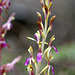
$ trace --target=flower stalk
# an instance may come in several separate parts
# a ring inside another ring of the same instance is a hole
[[[0,19],[0,42],[1,40],[1,17]],[[1,43],[0,45],[0,68],[1,66]],[[0,69],[0,73],[1,75],[1,71]],[[1,12],[0,14],[1,16]]]
[[[58,52],[56,47],[51,45],[53,44],[52,43],[55,39],[55,35],[53,35],[50,39],[49,44],[47,41],[46,43],[47,36],[50,31],[52,31],[53,22],[56,16],[54,16],[50,19],[49,26],[48,23],[49,17],[51,14],[51,7],[53,3],[52,0],[47,0],[43,1],[45,0],[40,0],[40,1],[42,5],[42,10],[44,14],[45,23],[43,25],[42,20],[42,16],[38,11],[37,13],[39,20],[38,22],[37,20],[37,22],[39,29],[38,31],[37,29],[37,31],[34,36],[35,36],[36,39],[35,39],[31,37],[26,37],[29,39],[36,42],[38,46],[38,52],[34,60],[33,57],[34,59],[33,54],[33,50],[32,50],[30,45],[30,48],[28,50],[30,54],[31,57],[26,60],[25,65],[26,66],[32,65],[33,62],[35,66],[36,70],[33,74],[30,73],[33,71],[29,69],[32,69],[29,67],[28,69],[29,75],[33,75],[35,74],[36,75],[41,75],[43,73],[45,75],[50,75],[50,70],[52,67],[52,74],[54,75],[54,69],[50,62],[54,57],[53,56],[53,52],[52,54],[50,53],[52,49],[53,48],[59,55],[59,52]],[[40,72],[41,61],[42,63],[43,58],[45,58],[47,63],[47,64]],[[45,49],[45,45],[49,46]],[[36,64],[34,63],[38,63],[39,64]],[[42,37],[42,41],[41,39]],[[36,60],[37,58],[37,62]]]

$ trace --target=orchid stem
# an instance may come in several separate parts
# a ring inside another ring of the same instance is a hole
[[[1,66],[1,42],[0,44],[0,68]],[[0,42],[1,40],[1,17],[0,19]],[[0,73],[1,75],[1,71],[0,69]],[[1,12],[0,14],[1,16]]]

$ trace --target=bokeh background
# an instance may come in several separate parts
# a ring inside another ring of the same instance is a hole
[[[12,61],[14,58],[20,55],[22,56],[22,58],[20,62],[15,65],[15,70],[10,72],[10,73],[6,74],[9,75],[28,75],[28,73],[26,69],[26,66],[24,66],[25,61],[29,56],[29,52],[28,54],[27,50],[31,44],[32,48],[33,46],[34,51],[34,55],[36,55],[37,50],[37,46],[36,43],[33,42],[27,39],[27,36],[30,36],[34,38],[34,33],[39,29],[37,24],[36,23],[36,22],[38,19],[36,12],[38,11],[43,15],[41,8],[41,5],[40,0],[11,0],[11,5],[9,10],[8,13],[10,15],[14,12],[16,13],[15,17],[15,21],[12,22],[13,26],[12,30],[9,31],[6,36],[6,39],[5,39],[7,42],[11,47],[11,52],[8,48],[4,48],[2,52],[2,64],[5,64]],[[74,11],[75,7],[75,0],[53,0],[52,12],[52,16],[55,15],[56,15],[56,18],[53,24],[53,31],[49,33],[49,35],[47,39],[48,42],[49,40],[49,39],[54,33],[56,38],[56,39],[53,43],[54,46],[56,46],[59,52],[59,54],[58,54],[54,51],[53,50],[54,56],[55,57],[51,62],[51,63],[54,67],[55,75],[75,75],[75,9]],[[44,62],[43,61],[42,66],[46,63]],[[44,18],[43,21],[44,23]],[[8,18],[7,16],[6,18]]]

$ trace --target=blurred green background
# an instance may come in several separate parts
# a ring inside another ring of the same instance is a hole
[[[28,73],[26,69],[26,66],[24,66],[25,61],[29,56],[29,54],[27,50],[31,44],[32,48],[33,46],[34,51],[34,55],[36,55],[37,51],[37,47],[36,43],[33,42],[27,39],[27,36],[30,36],[34,38],[34,33],[39,29],[37,24],[36,23],[36,22],[38,19],[36,12],[38,11],[43,15],[41,8],[41,5],[40,0],[14,0],[12,1],[11,2],[11,6],[8,12],[9,14],[9,15],[13,12],[17,13],[16,14],[15,17],[15,21],[12,22],[13,26],[12,30],[7,33],[6,38],[7,43],[11,46],[11,52],[8,48],[4,48],[2,51],[2,64],[5,64],[12,61],[14,58],[20,55],[22,56],[22,58],[20,62],[15,65],[15,70],[8,73],[7,75],[28,75]],[[52,15],[56,15],[57,16],[53,24],[53,31],[49,33],[47,40],[48,43],[50,37],[54,34],[55,34],[56,39],[53,43],[54,46],[56,46],[59,52],[59,54],[57,54],[54,50],[53,52],[54,58],[51,62],[51,63],[54,67],[54,69],[55,75],[75,75],[75,9],[74,11],[75,4],[75,0],[53,0],[52,13]],[[46,63],[47,62],[42,62],[42,66]],[[43,18],[43,22],[44,24],[44,20]],[[40,68],[42,69],[42,67]]]

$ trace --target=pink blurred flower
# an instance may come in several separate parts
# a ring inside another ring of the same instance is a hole
[[[13,13],[9,18],[7,22],[2,26],[2,29],[9,30],[13,27],[12,26],[11,21],[14,20],[15,13]]]
[[[16,57],[11,63],[4,64],[4,65],[0,67],[1,74],[0,75],[4,75],[2,74],[7,73],[11,71],[12,70],[14,70],[14,65],[18,62],[20,61],[21,57],[22,56],[20,56]]]

